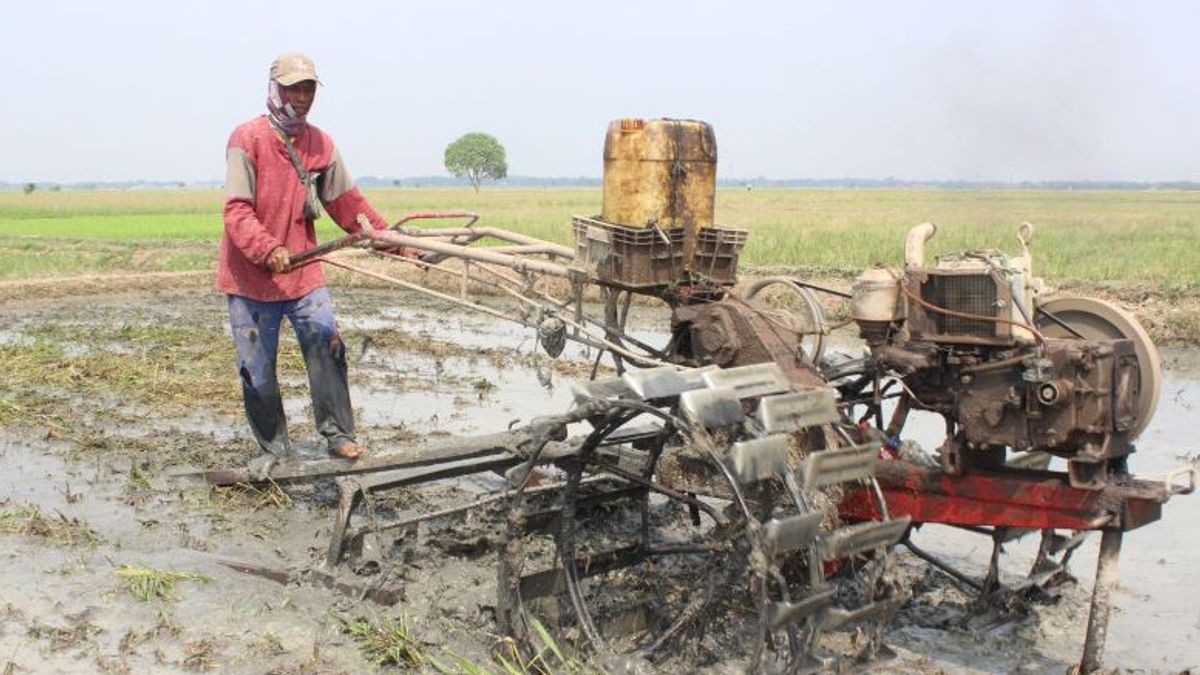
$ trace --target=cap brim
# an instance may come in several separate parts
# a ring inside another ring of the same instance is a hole
[[[292,74],[276,78],[276,82],[283,86],[291,86],[304,81],[313,81],[321,85],[319,78],[315,75],[311,75],[302,73]]]

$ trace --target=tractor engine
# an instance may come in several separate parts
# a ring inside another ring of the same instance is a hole
[[[1110,468],[1120,470],[1147,413],[1141,407],[1143,378],[1134,339],[1093,339],[1040,308],[1041,280],[1032,276],[1028,246],[1033,226],[1024,224],[1018,234],[1023,253],[1015,259],[993,250],[959,252],[942,256],[932,268],[924,265],[924,244],[937,230],[931,222],[912,229],[906,238],[904,275],[879,267],[865,271],[853,288],[852,314],[878,368],[895,373],[903,390],[886,434],[896,438],[911,408],[940,412],[947,422],[947,436],[938,453],[946,471],[1003,465],[1008,450],[1050,453],[1067,459],[1072,483],[1079,487],[1101,487]]]

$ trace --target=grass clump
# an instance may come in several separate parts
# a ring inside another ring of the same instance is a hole
[[[88,621],[82,616],[68,617],[71,622],[71,626],[55,626],[37,621],[28,629],[27,636],[31,638],[48,642],[51,651],[59,651],[90,642],[94,636],[100,633],[101,629]]]
[[[268,484],[262,487],[247,483],[238,483],[227,489],[215,491],[213,495],[219,495],[226,502],[232,505],[245,505],[256,511],[269,508],[280,509],[292,509],[294,502],[290,495],[276,483],[268,479]]]
[[[491,664],[481,664],[451,652],[447,652],[452,661],[448,665],[428,656],[429,666],[444,675],[607,675],[603,669],[586,663],[566,653],[551,633],[536,619],[531,625],[532,635],[529,643],[523,644],[509,637],[502,638],[491,651]]]
[[[42,512],[40,508],[34,505],[24,505],[0,511],[0,533],[17,534],[41,538],[64,545],[93,545],[99,542],[99,536],[84,522],[75,518],[69,518],[59,512],[56,516],[49,516]]]
[[[535,619],[531,626],[536,643],[531,640],[530,646],[538,650],[530,657],[526,658],[519,644],[511,638],[503,638],[494,650],[493,657],[508,675],[531,675],[545,673],[551,673],[567,675],[604,675],[604,670],[587,664],[572,656],[567,655],[554,637],[541,622]]]
[[[155,599],[177,600],[181,597],[175,592],[175,584],[184,581],[210,582],[211,578],[197,573],[166,570],[127,564],[123,564],[115,572],[125,583],[128,591],[138,600],[148,602]]]
[[[533,621],[531,639],[527,645],[507,637],[500,640],[493,649],[488,663],[479,663],[445,649],[437,656],[426,652],[426,644],[415,636],[407,617],[402,616],[396,619],[384,618],[376,622],[363,618],[343,621],[344,631],[352,637],[365,657],[375,665],[414,669],[426,666],[444,675],[605,675],[605,671],[567,654],[550,632],[539,622]]]
[[[407,618],[402,616],[398,619],[385,618],[376,623],[361,618],[345,623],[345,630],[354,640],[367,659],[379,666],[395,666],[413,668],[421,666],[426,658],[420,642],[414,638]]]

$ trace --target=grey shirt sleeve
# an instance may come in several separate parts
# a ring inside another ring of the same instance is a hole
[[[329,165],[322,174],[320,184],[320,198],[324,203],[332,202],[355,186],[351,176],[342,159],[339,151],[335,148],[332,154]]]
[[[227,158],[226,199],[245,199],[254,205],[256,197],[256,171],[253,163],[246,153],[239,147],[229,147],[226,154]]]

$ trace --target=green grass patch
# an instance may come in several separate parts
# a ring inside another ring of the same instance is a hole
[[[1110,191],[798,189],[751,190],[724,188],[716,193],[717,222],[751,231],[741,262],[748,266],[852,274],[876,262],[898,265],[902,260],[902,236],[912,225],[931,220],[942,228],[929,247],[930,256],[953,250],[989,247],[1016,253],[1015,230],[1025,220],[1039,226],[1034,246],[1034,271],[1051,282],[1076,281],[1118,286],[1150,286],[1165,292],[1200,293],[1200,193],[1177,191]],[[221,227],[222,194],[217,190],[145,190],[0,193],[0,278],[76,273],[204,269],[214,264]],[[597,215],[601,206],[600,188],[552,188],[486,189],[477,195],[469,189],[371,189],[365,194],[389,222],[413,212],[464,210],[481,214],[481,224],[510,229],[558,243],[571,244],[571,215]],[[341,232],[327,216],[318,222],[319,239],[328,240]],[[426,221],[430,226],[453,223]]]
[[[503,638],[497,642],[487,663],[479,663],[445,649],[436,650],[416,636],[407,617],[392,618],[385,617],[374,621],[362,617],[351,620],[342,620],[344,632],[352,637],[365,658],[377,666],[386,667],[391,666],[407,669],[419,669],[427,664],[432,670],[445,675],[544,675],[550,673],[565,675],[604,675],[604,671],[566,653],[554,637],[540,622],[534,621],[531,645],[524,646],[511,638]]]
[[[406,617],[401,616],[397,619],[384,618],[375,623],[361,618],[345,623],[344,630],[353,638],[364,657],[377,666],[395,666],[407,668],[419,668],[425,661],[424,646],[414,638]]]
[[[197,573],[166,570],[137,565],[123,564],[116,569],[115,574],[122,580],[130,594],[139,601],[148,602],[158,599],[171,600],[181,599],[174,589],[177,583],[186,581],[211,582],[211,578]]]
[[[215,265],[215,244],[187,240],[127,241],[113,241],[97,238],[88,240],[61,238],[0,235],[0,280],[11,280],[54,277],[72,277],[90,274],[124,274],[154,272],[179,272],[212,269]]]

